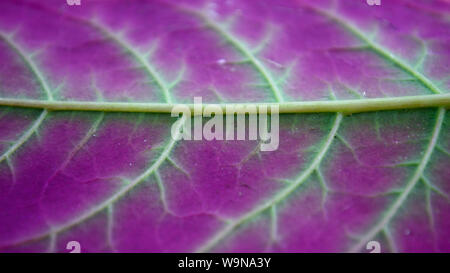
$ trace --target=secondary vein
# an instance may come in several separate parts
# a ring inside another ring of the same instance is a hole
[[[31,71],[37,79],[38,82],[44,92],[46,93],[48,100],[52,101],[53,100],[53,96],[47,83],[44,79],[43,75],[41,74],[39,70],[29,56],[21,49],[19,45],[18,45],[11,39],[10,38],[0,34],[0,39],[1,39],[6,42],[7,45],[18,55]]]
[[[134,57],[137,62],[144,66],[145,70],[150,78],[154,80],[156,84],[162,91],[164,96],[167,103],[171,103],[172,101],[168,85],[165,82],[159,74],[157,73],[155,68],[147,61],[145,57],[140,54],[134,47],[130,45],[123,39],[116,35],[111,31],[105,27],[97,23],[91,22],[90,21],[86,23],[88,23],[102,33],[107,37],[111,39],[123,49],[129,53]]]
[[[107,199],[99,204],[88,211],[75,218],[71,221],[62,225],[54,227],[51,227],[50,231],[40,235],[34,236],[30,238],[22,239],[20,241],[11,243],[14,245],[18,245],[25,242],[47,237],[47,236],[54,237],[60,232],[86,220],[107,208],[114,203],[156,171],[159,167],[168,157],[170,153],[174,147],[176,143],[175,136],[170,139],[163,151],[156,161],[151,165],[140,175],[126,185],[117,192]],[[180,133],[179,130],[183,124],[184,120],[181,118],[177,121],[176,130],[177,134]]]
[[[254,209],[237,220],[233,220],[197,250],[197,252],[204,252],[209,250],[225,238],[236,228],[245,222],[260,214],[273,206],[283,200],[293,192],[317,169],[328,150],[329,150],[341,123],[343,116],[342,114],[338,113],[336,117],[331,130],[328,135],[324,144],[321,148],[311,164],[294,182],[282,190],[272,198]]]
[[[19,148],[26,142],[27,142],[30,137],[35,133],[37,129],[42,123],[46,116],[47,116],[48,112],[47,110],[43,110],[37,120],[36,119],[30,127],[30,128],[25,131],[21,136],[13,145],[9,147],[7,151],[3,153],[0,157],[0,162],[1,162],[6,159],[7,159]]]
[[[405,188],[400,195],[395,201],[378,223],[353,246],[348,252],[356,252],[360,250],[366,243],[374,237],[382,230],[386,228],[388,224],[396,214],[398,210],[403,204],[417,183],[420,179],[433,152],[437,142],[439,135],[445,116],[445,108],[439,108],[438,113],[432,135],[429,143],[426,149],[425,153],[412,178],[410,179]]]
[[[376,53],[381,56],[390,61],[415,78],[426,87],[433,93],[438,94],[444,93],[434,84],[429,80],[421,73],[415,69],[398,57],[391,53],[381,45],[367,38],[365,34],[360,30],[356,27],[352,25],[346,20],[342,18],[337,15],[332,14],[328,12],[311,6],[306,7],[334,21],[351,33],[361,41],[365,43],[371,49]]]
[[[50,88],[45,79],[35,64],[29,56],[22,50],[18,44],[17,44],[10,38],[0,34],[0,38],[18,55],[30,70],[31,72],[36,78],[40,86],[47,96],[48,102],[53,102],[53,97]],[[43,110],[40,115],[25,132],[12,146],[7,149],[7,151],[0,156],[0,163],[4,160],[9,160],[9,156],[11,155],[25,143],[29,140],[29,139],[37,130],[41,125],[48,114],[48,109],[42,108]],[[12,164],[9,164],[11,168],[12,168]]]

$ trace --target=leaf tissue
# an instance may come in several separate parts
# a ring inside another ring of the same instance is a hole
[[[444,0],[382,1],[380,5],[370,5],[364,0],[204,0],[80,1],[80,6],[59,0],[2,0],[0,4],[0,252],[69,252],[65,246],[76,241],[82,252],[368,252],[366,245],[371,241],[378,241],[382,252],[450,252],[450,82],[450,3]],[[259,139],[174,140],[170,130],[177,118],[171,116],[171,109],[178,104],[191,107],[195,97],[201,97],[204,106],[216,105],[224,109],[230,105],[270,105],[279,107],[279,144],[274,152],[261,150]]]

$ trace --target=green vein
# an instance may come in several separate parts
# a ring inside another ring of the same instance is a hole
[[[278,214],[276,205],[272,205],[274,206],[271,206],[270,214],[271,222],[271,229],[270,227],[271,232],[270,233],[271,241],[277,241],[278,235]]]
[[[45,80],[43,76],[37,68],[33,61],[24,52],[18,45],[9,38],[1,34],[0,33],[0,38],[5,41],[10,48],[19,56],[35,76],[37,79],[43,91],[46,93],[48,100],[52,101],[53,97],[49,87]]]
[[[9,157],[7,157],[6,160],[7,165],[11,173],[12,183],[12,185],[15,185],[16,181],[16,172],[12,162],[11,161]]]
[[[12,243],[17,245],[27,241],[31,241],[36,239],[43,238],[49,236],[51,237],[65,230],[90,218],[106,208],[118,200],[138,185],[145,179],[157,170],[160,166],[168,157],[170,153],[174,147],[177,141],[175,140],[180,131],[181,126],[183,126],[184,119],[180,118],[177,122],[176,129],[176,136],[172,137],[166,146],[161,154],[153,164],[148,168],[140,175],[126,185],[113,195],[98,205],[94,207],[90,210],[77,217],[71,221],[63,225],[50,228],[50,232],[27,239],[23,239],[18,242]]]
[[[217,32],[221,36],[236,49],[245,56],[248,60],[256,69],[267,83],[271,90],[274,96],[278,102],[283,102],[284,100],[282,93],[273,77],[270,72],[256,56],[248,49],[246,45],[236,38],[223,27],[209,18],[198,12],[188,9],[183,9],[183,10],[200,18],[205,22],[206,26]]]
[[[1,162],[6,159],[25,143],[33,134],[41,124],[49,112],[46,110],[43,111],[42,111],[38,119],[34,121],[30,128],[26,130],[24,134],[22,134],[20,138],[4,153],[0,156],[0,162]]]
[[[235,220],[231,220],[225,227],[203,245],[198,248],[197,252],[204,252],[209,250],[229,235],[237,227],[260,214],[280,202],[284,200],[308,178],[319,166],[330,147],[339,128],[343,115],[338,113],[334,122],[331,130],[324,144],[321,148],[311,164],[295,181],[275,195],[274,197],[262,204],[240,218]]]
[[[387,59],[396,65],[415,78],[431,91],[433,93],[438,94],[443,93],[440,89],[429,80],[422,74],[414,68],[409,65],[400,58],[397,57],[388,50],[381,45],[377,43],[366,37],[364,33],[356,27],[352,25],[346,20],[336,15],[334,15],[326,11],[309,6],[307,7],[312,10],[334,21],[347,30],[355,36],[361,41],[365,43],[375,52],[386,59]]]
[[[383,229],[383,233],[385,236],[386,240],[388,244],[388,246],[392,253],[393,252],[398,252],[397,247],[394,240],[392,235],[390,231],[387,229]]]
[[[170,210],[167,203],[166,192],[165,186],[159,173],[157,169],[155,172],[155,177],[160,193],[160,198],[163,205],[163,208],[166,210],[164,211],[170,212]]]
[[[436,149],[448,156],[450,156],[450,152],[445,149],[442,147],[438,145],[436,145]]]
[[[70,153],[62,165],[62,169],[63,168],[68,165],[71,159],[81,150],[84,145],[91,139],[92,135],[94,135],[104,118],[104,112],[101,112],[98,117],[94,122],[93,124],[86,134],[81,140]]]
[[[114,246],[113,233],[114,217],[114,213],[113,204],[111,204],[107,206],[107,226],[106,230],[107,236],[107,243],[113,252],[117,252]]]
[[[294,102],[272,103],[263,102],[259,103],[229,103],[213,104],[221,106],[224,115],[226,112],[226,106],[248,106],[253,105],[258,107],[263,105],[270,106],[279,106],[279,113],[306,113],[329,112],[355,113],[362,112],[416,108],[436,107],[441,106],[446,107],[450,107],[450,94],[441,94],[437,95],[428,95],[362,99],[323,101],[308,101]],[[173,107],[180,104],[159,103],[107,102],[79,101],[48,101],[42,100],[20,99],[0,98],[0,105],[17,107],[45,109],[53,111],[65,111],[69,110],[82,111],[130,112],[148,112],[171,113]],[[193,113],[194,104],[185,104]],[[202,104],[203,109],[211,104]]]
[[[433,183],[427,178],[425,174],[423,174],[421,178],[424,183],[426,186],[428,188],[435,192],[435,193],[439,195],[445,199],[449,202],[450,202],[450,197],[439,188],[437,186],[433,185]]]
[[[395,201],[382,218],[368,233],[361,237],[359,241],[352,247],[350,248],[349,252],[356,252],[360,250],[364,245],[378,234],[382,230],[387,227],[389,223],[396,214],[399,209],[403,204],[417,183],[420,179],[435,147],[437,142],[442,125],[445,115],[445,108],[439,108],[438,113],[432,135],[423,157],[413,176],[409,181],[399,197]]]
[[[70,163],[70,161],[87,143],[95,133],[99,126],[103,120],[104,116],[104,112],[101,112],[88,131],[82,139],[74,147],[69,153],[65,160],[63,162],[50,177],[46,180],[42,189],[41,197],[43,198],[46,191],[47,191],[48,185],[49,182]]]
[[[40,86],[47,95],[48,102],[53,102],[53,97],[51,91],[43,76],[37,68],[33,61],[24,52],[17,44],[13,42],[10,38],[0,34],[0,38],[5,41],[10,48],[18,55],[34,75],[36,78]],[[44,108],[37,120],[33,122],[30,128],[26,130],[24,134],[4,153],[0,157],[0,163],[4,160],[8,160],[10,155],[14,153],[18,149],[27,141],[40,126],[48,114],[48,110]]]
[[[434,219],[432,202],[431,197],[431,189],[428,187],[426,187],[425,191],[426,211],[428,218],[429,223],[432,235],[434,247],[435,252],[437,250],[436,243],[436,234],[435,229],[436,231],[435,223],[435,219]]]
[[[172,101],[168,86],[160,75],[157,73],[155,68],[138,52],[130,45],[112,32],[108,29],[100,25],[90,21],[88,23],[105,35],[107,37],[111,39],[116,43],[122,47],[125,51],[130,53],[136,60],[139,64],[143,65],[149,76],[149,77],[155,81],[157,85],[162,91],[164,96],[167,103],[171,103]]]

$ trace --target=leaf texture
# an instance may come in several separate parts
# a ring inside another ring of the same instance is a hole
[[[450,5],[445,1],[383,1],[381,6],[371,7],[364,1],[277,1],[273,0],[245,1],[82,1],[81,6],[69,6],[63,1],[0,1],[0,252],[66,252],[67,241],[79,241],[84,252],[365,252],[367,241],[378,240],[384,252],[450,252],[450,125],[448,112],[450,83]],[[287,110],[280,117],[280,143],[277,151],[265,152],[259,150],[260,141],[176,141],[171,138],[171,126],[176,120],[164,111],[177,103],[190,104],[200,95],[205,103],[274,103]]]

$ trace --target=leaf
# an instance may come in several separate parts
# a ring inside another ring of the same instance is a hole
[[[449,4],[444,1],[382,1],[381,6],[370,6],[364,1],[82,1],[80,6],[69,6],[63,1],[17,1],[0,1],[0,252],[68,252],[65,245],[72,241],[80,242],[81,252],[344,252],[366,252],[366,243],[377,240],[385,252],[450,252],[450,128],[448,108],[450,104]],[[280,106],[280,142],[277,151],[265,152],[259,150],[259,141],[174,141],[169,134],[175,120],[167,113],[176,103],[192,104],[194,96],[201,96],[204,103],[273,103]]]

